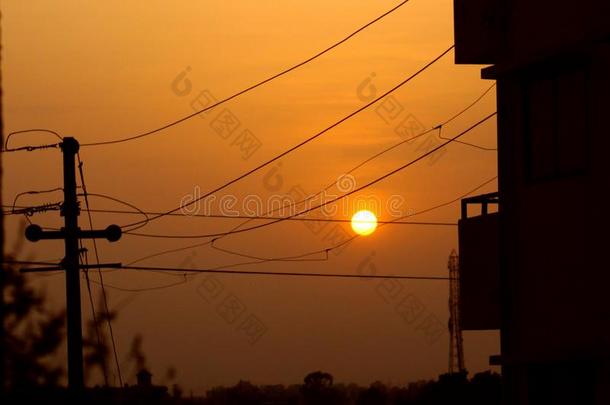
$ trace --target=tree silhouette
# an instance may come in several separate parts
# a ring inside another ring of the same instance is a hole
[[[370,387],[366,389],[361,392],[356,403],[358,405],[384,405],[389,404],[390,399],[388,389],[383,383],[378,381],[373,383]]]
[[[45,304],[45,297],[44,293],[34,288],[26,277],[20,273],[17,266],[5,262],[12,261],[22,247],[21,243],[17,243],[13,249],[13,254],[7,255],[2,264],[4,287],[2,292],[4,297],[5,357],[5,386],[8,391],[15,391],[30,390],[36,387],[57,387],[64,374],[64,369],[55,363],[53,358],[64,340],[65,311],[51,312]]]
[[[86,331],[83,341],[85,351],[84,360],[88,372],[86,374],[88,381],[92,376],[91,371],[98,369],[104,377],[104,385],[109,386],[108,373],[110,369],[111,355],[111,350],[108,335],[106,332],[106,324],[116,319],[117,315],[116,311],[98,311],[94,319],[93,317],[87,322]],[[98,294],[98,300],[97,308],[104,308],[104,300],[103,293]]]
[[[319,405],[334,404],[340,404],[344,402],[344,396],[337,390],[333,389],[333,376],[327,372],[317,371],[308,374],[304,379],[304,384],[302,388],[302,392],[303,398],[306,404],[315,404]]]

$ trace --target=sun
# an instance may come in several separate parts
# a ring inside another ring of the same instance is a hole
[[[355,213],[352,217],[351,222],[351,226],[354,231],[355,232],[360,235],[365,236],[369,235],[373,233],[377,227],[377,219],[374,213],[368,210],[362,210]]]

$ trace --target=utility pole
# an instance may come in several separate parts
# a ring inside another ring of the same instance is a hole
[[[42,239],[63,239],[65,244],[65,255],[60,267],[66,271],[66,291],[68,366],[68,387],[73,394],[81,392],[84,387],[82,323],[81,315],[80,280],[80,269],[84,267],[79,264],[79,239],[88,238],[105,238],[112,242],[119,240],[121,236],[121,229],[116,225],[111,225],[104,230],[98,231],[81,231],[78,225],[78,217],[80,213],[80,208],[77,196],[76,175],[76,158],[79,148],[79,143],[75,138],[65,137],[60,144],[63,156],[64,201],[61,207],[61,214],[64,218],[64,227],[58,231],[43,231],[39,225],[31,225],[26,228],[25,235],[28,240],[36,242]],[[43,271],[51,269],[40,268],[32,271]]]
[[[75,170],[76,160],[79,145],[75,138],[64,138],[61,147],[63,154],[64,200],[60,214],[64,216],[64,232],[65,250],[64,265],[66,273],[66,278],[68,351],[68,375],[69,387],[79,390],[83,388],[84,384],[82,341],[80,282],[78,234],[78,223],[79,207],[76,192],[76,174]]]

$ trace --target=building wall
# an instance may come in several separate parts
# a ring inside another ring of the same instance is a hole
[[[500,196],[501,328],[503,372],[507,385],[507,404],[567,403],[590,404],[610,404],[610,275],[606,234],[609,229],[606,190],[610,181],[610,77],[610,0],[584,0],[574,3],[545,0],[455,0],[456,63],[495,65],[483,70],[483,77],[497,80],[499,192]]]
[[[498,109],[499,187],[501,206],[501,281],[503,293],[502,352],[510,382],[516,386],[514,391],[533,399],[560,392],[566,397],[573,388],[582,404],[588,403],[582,395],[593,390],[588,384],[604,376],[610,352],[610,307],[608,301],[610,278],[606,256],[606,233],[609,228],[606,197],[602,197],[609,181],[610,128],[607,123],[610,89],[610,42],[585,43],[579,52],[567,51],[519,68],[502,71],[498,65]],[[600,388],[610,385],[610,379],[596,384]],[[544,382],[549,375],[556,384]],[[522,397],[512,403],[526,403]],[[579,381],[576,376],[590,376]]]
[[[586,54],[555,58],[498,76],[498,104],[499,186],[501,206],[501,281],[503,293],[502,356],[514,373],[512,380],[520,389],[529,391],[534,384],[527,383],[544,369],[549,373],[573,363],[562,375],[570,376],[574,370],[603,369],[610,352],[610,304],[608,300],[610,281],[607,260],[605,233],[609,225],[604,194],[609,175],[610,128],[607,123],[610,88],[610,44],[600,44]]]
[[[499,34],[497,59],[494,63],[501,65],[514,65],[558,53],[575,46],[580,47],[583,43],[601,39],[607,36],[609,31],[608,17],[610,13],[610,2],[606,0],[583,0],[576,2],[567,2],[547,0],[491,0],[496,3],[497,12],[496,22]],[[459,1],[473,1],[471,0],[455,0]],[[478,0],[486,2],[490,0]]]

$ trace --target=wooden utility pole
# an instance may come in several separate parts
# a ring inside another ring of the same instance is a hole
[[[63,155],[64,201],[61,207],[61,214],[64,218],[64,227],[58,231],[43,231],[41,227],[37,225],[27,226],[25,234],[27,239],[34,242],[44,239],[63,239],[65,246],[65,256],[61,264],[66,273],[67,336],[68,352],[68,385],[71,392],[76,393],[80,392],[84,387],[83,352],[80,287],[80,268],[84,268],[79,264],[79,239],[88,238],[105,238],[112,242],[119,240],[121,236],[121,228],[115,225],[111,225],[104,230],[94,231],[81,231],[78,225],[78,218],[80,211],[77,195],[76,178],[76,158],[79,148],[79,143],[74,137],[64,137],[60,145]]]
[[[80,390],[84,385],[82,342],[81,305],[80,288],[78,230],[78,223],[79,207],[76,192],[76,175],[75,171],[76,157],[79,147],[78,142],[73,138],[64,138],[61,147],[63,155],[64,198],[61,213],[64,217],[64,226],[65,255],[63,264],[66,272],[67,318],[68,348],[68,379],[70,388],[76,388]]]

